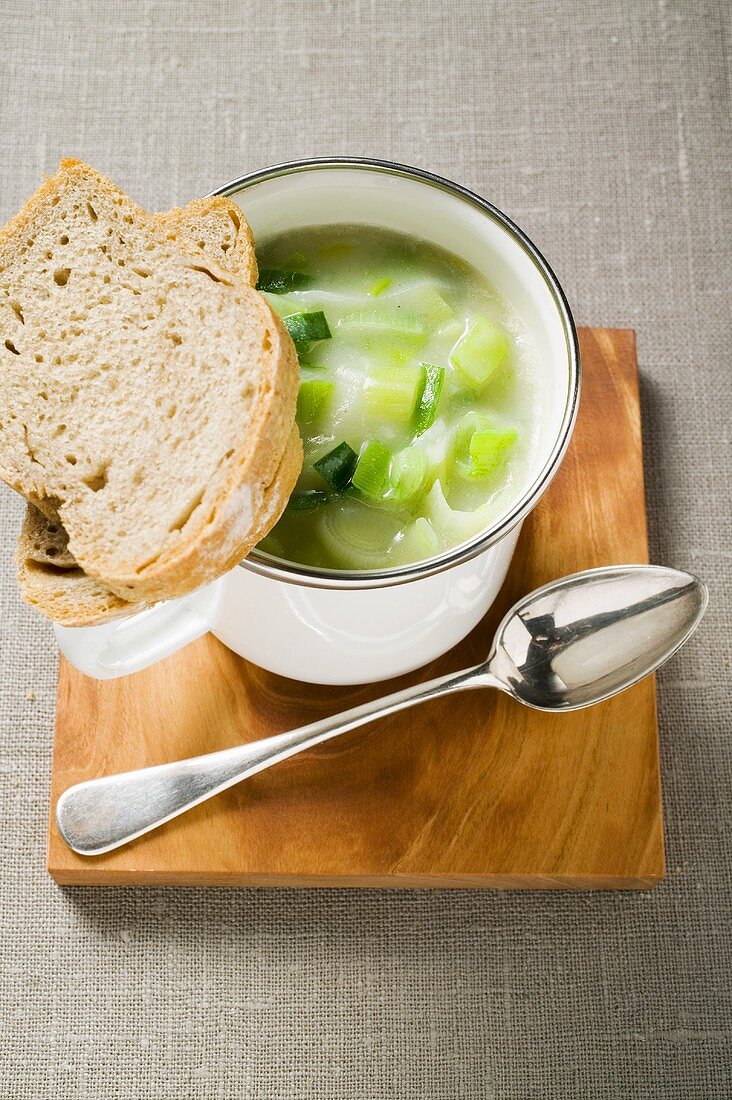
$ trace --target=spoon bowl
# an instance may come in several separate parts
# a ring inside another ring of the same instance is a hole
[[[708,603],[707,586],[690,574],[663,567],[626,565],[576,573],[532,592],[509,611],[497,630],[493,652],[486,664],[495,684],[524,704],[538,710],[576,710],[598,703],[620,692],[653,672],[684,644],[699,624]]]

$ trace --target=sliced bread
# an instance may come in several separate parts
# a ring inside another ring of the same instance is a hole
[[[192,201],[183,208],[175,208],[159,216],[168,228],[181,231],[198,250],[220,263],[226,270],[239,273],[244,280],[252,286],[256,285],[258,275],[254,239],[250,228],[237,204],[231,200],[220,196],[213,196]]]
[[[116,596],[104,585],[84,573],[68,550],[68,538],[58,516],[50,517],[29,503],[19,540],[16,556],[18,582],[25,600],[47,617],[66,626],[95,625],[133,612],[145,605],[123,600]],[[191,201],[184,209],[174,209],[159,216],[167,226],[172,225],[186,233],[199,249],[210,257],[215,256],[226,270],[240,273],[252,285],[257,277],[253,237],[236,203],[220,196]],[[265,493],[265,501],[257,526],[263,536],[280,515],[299,473],[301,462],[301,444],[296,426],[288,440],[275,480]]]
[[[45,616],[61,625],[77,627],[95,625],[133,613],[146,605],[122,600],[103,584],[84,573],[68,550],[68,538],[59,520],[55,522],[32,505],[28,505],[18,544],[16,559],[18,581],[24,600]],[[281,515],[300,472],[302,464],[302,446],[298,430],[294,425],[272,485],[265,491],[261,509],[252,530],[254,544],[267,533]]]
[[[112,184],[83,164],[68,160],[0,233],[0,316],[3,368],[0,378],[0,477],[53,517],[55,512],[68,533],[68,549],[84,572],[123,599],[152,601],[184,594],[236,564],[258,539],[257,521],[276,476],[294,420],[298,373],[295,350],[277,317],[241,274],[230,271],[190,241],[183,230],[143,211]]]
[[[120,599],[103,584],[86,574],[68,551],[68,541],[65,530],[59,521],[55,523],[33,505],[29,505],[24,518],[16,555],[17,575],[22,595],[29,604],[51,619],[64,625],[73,626],[95,625],[132,612],[143,606]]]

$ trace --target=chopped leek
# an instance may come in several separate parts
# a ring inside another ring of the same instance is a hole
[[[429,520],[423,517],[419,517],[406,528],[394,549],[394,557],[397,562],[411,563],[421,561],[436,555],[441,548],[439,540]]]
[[[411,303],[414,309],[423,317],[433,324],[443,324],[454,318],[453,310],[434,286],[428,284],[411,298]]]
[[[417,312],[401,310],[399,306],[390,308],[368,309],[356,310],[344,315],[338,322],[337,329],[352,333],[360,338],[366,332],[386,334],[393,338],[400,337],[410,337],[424,338],[426,334],[425,323]]]
[[[402,521],[392,513],[376,508],[353,497],[346,496],[335,501],[322,511],[318,528],[319,538],[331,558],[339,568],[354,569],[383,569],[388,560],[387,553],[402,529]]]
[[[387,447],[376,439],[366,440],[360,451],[352,480],[353,485],[369,498],[379,500],[383,498],[388,482],[391,453]]]
[[[343,442],[313,464],[314,468],[332,488],[339,492],[343,492],[351,483],[358,459],[356,452],[345,442]]]
[[[503,429],[494,428],[474,433],[470,439],[469,450],[471,465],[471,475],[477,478],[487,477],[501,466],[511,445],[516,441],[517,433],[515,429]]]
[[[322,414],[331,399],[334,388],[334,382],[320,379],[307,379],[301,382],[297,402],[297,417],[299,422],[310,423],[316,419]]]
[[[370,297],[379,297],[384,291],[390,287],[393,281],[390,277],[383,277],[371,285],[367,292]]]
[[[296,290],[300,290],[311,284],[312,278],[298,271],[269,269],[260,271],[257,286],[258,290],[276,294],[286,294]]]
[[[515,443],[518,434],[516,428],[496,426],[488,416],[475,412],[470,412],[463,417],[455,429],[452,452],[454,467],[457,473],[464,477],[472,479],[486,478],[495,472],[503,463],[507,457],[510,447]]]
[[[484,317],[478,317],[452,351],[451,360],[453,364],[472,387],[479,388],[485,386],[505,359],[509,346],[508,336],[504,330]]]
[[[444,368],[430,364],[422,364],[419,394],[414,415],[414,430],[416,435],[421,435],[434,423],[444,380]]]
[[[411,446],[395,454],[392,459],[389,471],[389,480],[391,489],[390,496],[396,503],[405,504],[414,499],[421,491],[425,484],[429,470],[429,464],[427,456],[424,450],[416,446]]]
[[[428,520],[445,547],[454,546],[476,535],[487,526],[495,513],[494,508],[488,503],[473,511],[463,511],[451,508],[444,494],[439,478],[425,497],[423,507],[424,517]]]
[[[364,394],[364,404],[367,412],[372,416],[398,422],[409,422],[415,409],[421,376],[420,370],[416,367],[406,366],[375,368],[368,378]]]
[[[392,344],[385,347],[379,347],[376,349],[378,354],[378,360],[386,366],[403,367],[407,364],[411,363],[414,357],[414,349],[401,343],[400,345]]]
[[[295,345],[331,338],[331,332],[324,314],[321,310],[307,313],[304,312],[293,314],[282,319]]]

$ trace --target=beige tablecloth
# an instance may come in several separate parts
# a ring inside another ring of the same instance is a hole
[[[0,492],[0,919],[0,1095],[15,1100],[256,1097],[421,1100],[632,1098],[718,1100],[732,1093],[730,1037],[730,586],[730,335],[730,143],[725,65],[726,4],[657,0],[498,3],[483,0],[266,2],[4,0],[0,5],[0,217],[10,216],[64,153],[87,158],[151,208],[168,208],[266,163],[322,154],[365,154],[430,167],[485,194],[524,226],[556,267],[580,322],[638,329],[652,559],[702,574],[711,587],[711,607],[700,634],[660,677],[659,693],[669,865],[668,881],[654,892],[611,895],[59,889],[46,877],[44,855],[56,664],[49,626],[19,602],[10,561],[21,506]]]

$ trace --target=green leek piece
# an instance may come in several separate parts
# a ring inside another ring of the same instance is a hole
[[[256,289],[274,294],[286,294],[297,290],[301,290],[312,283],[311,277],[298,271],[269,269],[260,271]]]
[[[424,450],[416,446],[411,446],[393,455],[389,471],[389,480],[391,489],[390,496],[396,503],[405,504],[413,499],[423,490],[429,470],[429,464],[427,456]]]
[[[288,500],[287,507],[290,511],[309,512],[314,510],[328,502],[330,496],[325,491],[314,489],[308,489],[294,491]]]
[[[331,338],[331,333],[323,311],[307,312],[293,314],[282,319],[295,345]]]
[[[425,497],[423,507],[424,515],[441,541],[444,547],[452,547],[473,537],[487,527],[495,515],[495,509],[489,502],[472,511],[463,511],[451,508],[445,497],[439,478]]]
[[[393,280],[389,277],[384,277],[374,282],[367,292],[370,297],[378,297],[387,289],[392,285]]]
[[[431,325],[441,325],[454,318],[454,312],[444,298],[434,286],[427,285],[414,293],[410,300],[411,305],[422,317],[427,319]]]
[[[360,451],[356,468],[352,480],[353,485],[366,496],[374,500],[381,500],[388,486],[389,470],[391,459],[391,453],[387,447],[378,440],[372,439],[365,442]]]
[[[332,488],[338,492],[343,492],[351,483],[358,459],[356,452],[346,442],[342,442],[331,451],[313,464],[314,468]]]
[[[379,362],[385,366],[388,366],[401,368],[410,363],[414,358],[414,348],[409,346],[404,346],[390,345],[385,347],[379,346],[375,349]]]
[[[426,329],[424,321],[417,312],[404,310],[398,306],[390,308],[366,309],[356,310],[344,315],[338,322],[339,329],[360,337],[365,333],[371,333],[388,336],[392,339],[405,338],[411,340],[415,338],[422,340],[426,337]]]
[[[441,548],[438,537],[428,519],[419,517],[405,529],[394,554],[395,560],[402,564],[414,563],[432,557],[438,553]]]
[[[486,416],[477,412],[468,412],[458,423],[455,429],[452,451],[454,470],[463,477],[471,479],[478,479],[487,477],[494,473],[505,461],[509,449],[516,441],[518,434],[514,427],[499,427]]]
[[[451,355],[451,361],[472,388],[484,387],[504,361],[509,348],[509,340],[505,331],[484,317],[477,317],[465,335],[458,342]]]
[[[331,399],[334,388],[334,382],[320,379],[307,379],[301,382],[297,402],[297,418],[299,423],[309,423],[315,420],[324,410]]]
[[[372,506],[352,496],[345,496],[333,502],[323,511],[319,521],[318,531],[321,542],[338,568],[382,570],[388,562],[387,552],[401,531],[402,521],[389,511]]]
[[[441,367],[430,364],[421,364],[421,372],[420,387],[415,410],[413,426],[416,435],[421,435],[434,423],[444,380],[445,370]]]
[[[369,414],[380,419],[408,423],[411,419],[415,408],[421,377],[419,367],[406,366],[382,367],[372,370],[368,379],[364,393],[364,406]]]
[[[485,431],[476,432],[472,435],[469,445],[469,451],[471,467],[471,476],[478,478],[487,477],[501,466],[507,455],[507,451],[515,443],[517,436],[517,430],[512,428],[506,429],[493,428]]]

